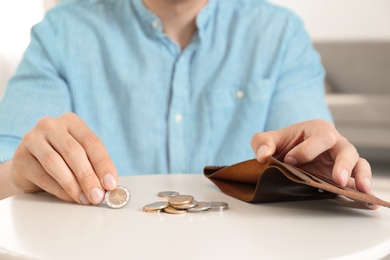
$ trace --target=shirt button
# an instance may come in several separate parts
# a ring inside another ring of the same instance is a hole
[[[175,117],[175,121],[177,122],[181,122],[183,118],[184,117],[180,114],[176,114]]]
[[[159,25],[159,24],[157,20],[155,20],[152,22],[152,26],[155,30]]]
[[[236,96],[238,99],[242,99],[245,95],[245,93],[241,90],[240,90],[236,92]]]

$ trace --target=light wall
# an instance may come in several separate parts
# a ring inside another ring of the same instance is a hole
[[[390,41],[390,0],[271,0],[271,2],[288,7],[304,19],[306,26],[314,41],[347,41],[351,40],[356,41]]]
[[[6,83],[16,68],[30,40],[30,31],[32,26],[41,20],[44,14],[44,5],[42,0],[10,0],[6,1],[0,1],[0,81],[0,97],[2,96]]]

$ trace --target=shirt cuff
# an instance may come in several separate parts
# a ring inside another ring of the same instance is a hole
[[[14,153],[18,146],[21,140],[20,138],[7,136],[0,136],[0,163],[11,160],[13,157]]]

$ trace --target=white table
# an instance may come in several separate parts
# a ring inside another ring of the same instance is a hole
[[[248,204],[224,195],[208,180],[202,175],[152,175],[120,178],[120,183],[131,190],[132,198],[130,204],[122,209],[110,209],[104,204],[97,206],[84,206],[63,202],[45,193],[33,194],[22,194],[0,201],[0,259],[118,259],[336,259],[378,259],[390,254],[390,209],[384,208],[374,211],[356,208],[353,203],[343,199],[315,201],[264,204]],[[231,208],[227,211],[215,212],[188,213],[183,215],[173,215],[165,213],[146,213],[141,210],[144,205],[161,199],[155,194],[164,190],[173,190],[185,194],[190,194],[199,200],[212,201],[216,200],[228,202]],[[390,177],[384,176],[375,180],[374,192],[383,199],[390,200]]]

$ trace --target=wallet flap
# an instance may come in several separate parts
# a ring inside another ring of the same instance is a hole
[[[370,194],[364,193],[352,188],[346,187],[341,187],[337,185],[332,181],[325,178],[324,176],[313,173],[310,173],[301,169],[292,166],[287,164],[284,164],[287,170],[295,174],[303,174],[311,178],[307,180],[307,185],[308,185],[340,195],[342,195],[351,199],[369,203],[370,204],[374,204],[379,205],[390,208],[390,203]]]
[[[248,202],[271,202],[282,201],[305,200],[334,198],[338,195],[342,195],[352,199],[383,206],[390,207],[390,203],[368,194],[346,187],[339,187],[330,179],[318,174],[310,173],[298,168],[284,163],[270,156],[266,163],[260,163],[255,159],[245,161],[229,166],[206,166],[203,173],[226,194],[241,200]]]
[[[317,188],[314,188],[304,184],[305,182],[297,176],[289,172],[278,164],[276,159],[271,158],[265,163],[261,164],[256,159],[241,162],[227,167],[206,166],[203,173],[226,194],[241,200],[248,202],[271,202],[282,201],[305,200],[333,198],[337,195],[326,192],[319,192]]]

